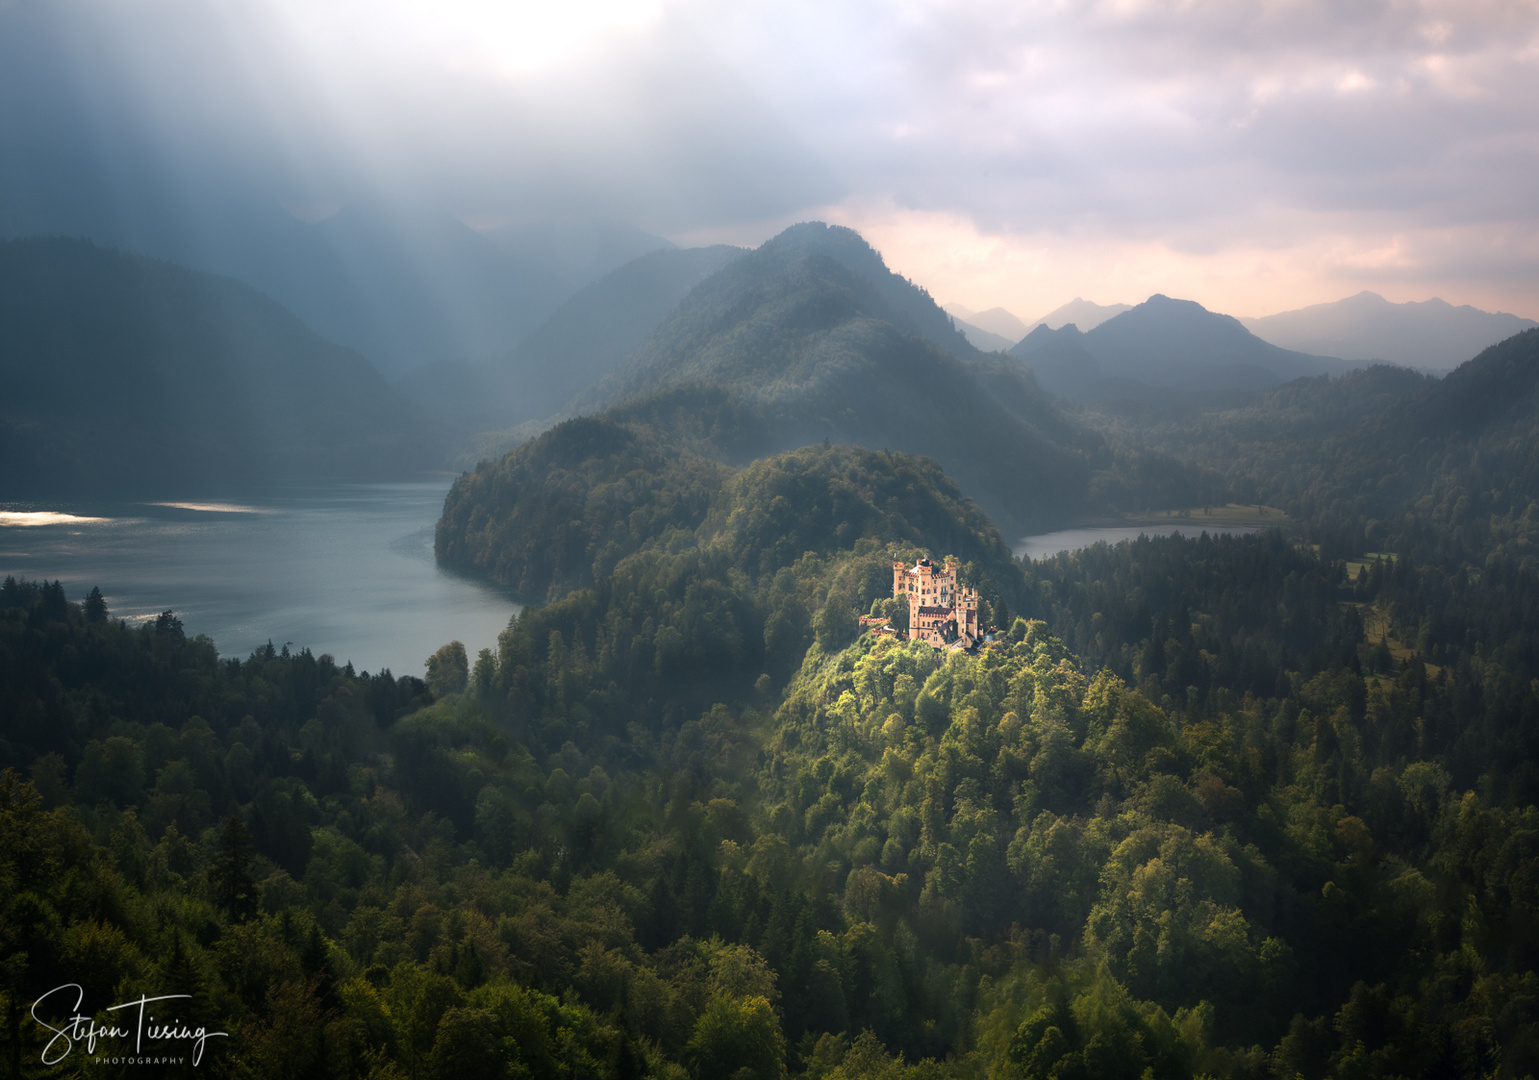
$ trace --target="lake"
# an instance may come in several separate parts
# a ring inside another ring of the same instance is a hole
[[[1199,523],[1162,524],[1155,525],[1076,528],[1022,538],[1014,547],[1014,554],[1019,557],[1042,559],[1088,547],[1098,542],[1105,542],[1112,545],[1144,535],[1151,537],[1177,535],[1197,538],[1205,531],[1211,535],[1223,534],[1242,535],[1258,531],[1255,527],[1243,526],[1203,525]]]
[[[440,569],[433,558],[433,530],[451,481],[442,479],[382,484],[334,484],[288,488],[264,497],[130,503],[79,502],[0,504],[0,576],[61,581],[70,600],[79,602],[93,585],[101,588],[112,616],[138,620],[173,609],[189,635],[209,634],[223,656],[243,658],[266,641],[327,654],[364,670],[423,676],[425,659],[449,640],[463,641],[473,662],[479,648],[495,648],[497,635],[521,606],[505,593]]]

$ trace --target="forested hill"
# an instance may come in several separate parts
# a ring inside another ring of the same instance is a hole
[[[791,227],[734,264],[704,280],[612,376],[578,401],[582,407],[609,404],[676,382],[715,382],[743,386],[765,395],[790,393],[811,374],[836,361],[836,356],[819,356],[826,335],[862,320],[880,321],[964,360],[982,359],[944,312],[919,288],[887,270],[877,253],[854,231],[813,222]]]
[[[444,564],[485,576],[526,595],[555,597],[606,579],[623,559],[644,551],[708,550],[754,579],[791,565],[804,554],[827,555],[857,545],[898,543],[956,553],[1006,585],[1018,577],[1000,533],[933,463],[894,452],[818,446],[770,456],[737,470],[709,453],[713,439],[734,438],[755,422],[752,412],[722,391],[663,397],[644,404],[651,419],[671,407],[686,415],[663,435],[627,410],[565,422],[503,458],[462,476],[450,491],[436,534],[436,554]],[[678,437],[684,423],[696,424],[692,439]],[[862,611],[874,598],[863,594]]]
[[[96,1004],[126,985],[191,996],[198,1022],[229,1033],[209,1067],[259,1077],[634,1077],[776,1080],[1406,1080],[1519,1078],[1539,1072],[1539,577],[1498,554],[1471,573],[1400,554],[1348,566],[1280,535],[1136,541],[1023,564],[932,461],[892,452],[816,444],[737,467],[727,460],[763,436],[758,408],[724,389],[684,388],[571,422],[457,482],[437,538],[444,558],[544,595],[475,658],[451,642],[429,659],[427,685],[270,647],[225,660],[168,612],[138,628],[112,620],[99,593],[71,604],[57,583],[0,586],[0,716],[0,859],[0,1006],[26,1060],[36,1061],[48,1032],[24,1013],[43,989],[77,981]],[[1374,370],[1324,422],[1308,405],[1329,381],[1296,386],[1295,445],[1309,422],[1345,426],[1374,397],[1409,429],[1441,417],[1443,445],[1519,430],[1533,385],[1532,338],[1518,338],[1446,384]],[[956,553],[998,633],[974,655],[859,632],[856,613],[907,614],[891,594],[891,560]],[[1456,533],[1428,502],[1425,527]]]
[[[1378,367],[1336,378],[1304,380],[1260,394],[1237,406],[1181,415],[1143,429],[1146,445],[1218,469],[1242,497],[1283,505],[1297,516],[1314,518],[1332,553],[1352,558],[1366,550],[1416,550],[1423,559],[1438,557],[1480,563],[1499,551],[1532,566],[1539,555],[1539,350],[1539,329],[1529,329],[1489,348],[1440,380],[1398,368]],[[1117,426],[1118,437],[1137,438],[1130,426]]]
[[[855,233],[814,224],[795,227],[702,282],[629,360],[577,405],[591,409],[687,386],[720,386],[746,401],[762,418],[766,441],[753,452],[766,453],[826,440],[931,456],[1002,525],[1014,529],[1064,520],[1080,506],[1091,471],[1086,456],[1100,444],[1069,425],[1019,364],[977,353],[926,295],[881,267],[880,259]]]
[[[11,497],[95,490],[116,493],[253,483],[283,476],[381,478],[437,464],[435,443],[418,411],[393,391],[363,356],[322,339],[281,306],[241,283],[73,240],[16,240],[0,244],[0,375],[7,390],[0,398],[0,490]]]
[[[523,614],[475,663],[448,645],[429,664],[429,683],[359,674],[303,650],[223,660],[168,613],[136,629],[112,620],[97,595],[72,605],[57,584],[0,587],[0,708],[14,720],[0,749],[0,792],[0,931],[9,956],[1,1000],[21,1056],[35,1062],[49,1034],[24,1013],[42,989],[76,981],[95,1005],[127,985],[189,995],[195,1021],[230,1035],[209,1049],[209,1071],[265,1077],[657,1076],[680,1080],[963,1080],[1367,1080],[1522,1077],[1539,1068],[1539,843],[1534,579],[1499,566],[1480,579],[1380,561],[1354,577],[1278,536],[1138,542],[1033,564],[1023,603],[1084,643],[1082,659],[1043,622],[1017,619],[976,657],[857,634],[850,609],[890,584],[888,529],[957,515],[955,497],[919,461],[817,446],[746,469],[705,545],[682,533],[620,561],[606,579]]]

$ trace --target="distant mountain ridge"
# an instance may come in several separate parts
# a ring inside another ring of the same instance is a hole
[[[696,284],[746,253],[740,248],[717,246],[694,249],[667,248],[642,255],[581,289],[507,353],[487,362],[443,361],[406,374],[396,384],[447,426],[463,432],[502,431],[526,422],[548,419],[615,369],[669,315]]]
[[[505,354],[581,287],[646,251],[671,246],[668,241],[620,223],[570,221],[479,232],[446,212],[410,206],[348,203],[328,215],[303,221],[271,200],[246,198],[215,206],[191,197],[185,210],[197,228],[173,228],[153,216],[73,230],[108,245],[239,280],[278,300],[324,337],[363,353],[388,378],[443,359],[486,360]]]
[[[646,342],[615,372],[575,404],[590,409],[678,383],[721,380],[764,388],[785,376],[784,362],[790,359],[810,369],[821,360],[802,349],[826,332],[858,318],[876,319],[939,348],[956,358],[976,361],[984,358],[927,292],[888,270],[878,254],[853,230],[816,222],[792,226],[735,264],[701,282]]]
[[[943,304],[944,309],[955,318],[994,337],[1004,339],[1012,344],[1020,340],[1029,331],[1029,326],[1011,312],[1001,306],[982,311],[975,311],[962,304]]]
[[[1486,312],[1467,305],[1456,307],[1436,298],[1427,301],[1396,304],[1375,293],[1366,291],[1345,299],[1263,317],[1239,320],[1254,334],[1281,347],[1336,356],[1355,361],[1377,360],[1437,371],[1448,371],[1484,349],[1538,323],[1512,314]]]
[[[753,448],[754,456],[827,440],[931,456],[1006,527],[1057,520],[1082,499],[1089,472],[1080,455],[1080,434],[1063,420],[1026,371],[1005,358],[987,356],[974,348],[927,292],[888,270],[878,254],[851,230],[812,223],[794,226],[700,283],[620,368],[573,404],[575,412],[590,412],[691,386],[722,386],[764,417],[765,440]]]
[[[1017,339],[1004,337],[981,328],[958,317],[954,317],[955,325],[975,348],[985,352],[1008,351]]]
[[[396,393],[362,355],[320,337],[280,304],[239,282],[77,240],[0,241],[0,376],[7,391],[0,399],[0,489],[12,498],[103,491],[182,490],[262,483],[279,478],[385,478],[438,464],[438,445],[421,412]]]
[[[1131,305],[1119,303],[1110,305],[1102,305],[1077,297],[1025,327],[1022,336],[1042,326],[1055,330],[1072,323],[1082,331],[1088,332],[1106,321],[1131,309]]]
[[[1139,396],[1152,391],[1155,396],[1206,394],[1216,391],[1260,389],[1303,376],[1339,372],[1350,366],[1340,360],[1282,349],[1251,334],[1237,319],[1205,310],[1200,304],[1158,294],[1083,333],[1072,322],[1055,331],[1041,324],[1009,352],[1031,366],[1045,390],[1080,402]]]
[[[1495,551],[1532,568],[1539,562],[1539,328],[1531,328],[1493,345],[1442,378],[1391,365],[1376,365],[1334,378],[1301,379],[1212,407],[1164,417],[1144,432],[1150,443],[1186,460],[1207,464],[1249,497],[1330,521],[1328,530],[1347,554],[1429,543],[1428,520],[1451,526],[1436,542],[1443,553],[1482,562]]]
[[[676,249],[678,245],[625,222],[581,219],[547,219],[531,223],[515,224],[482,230],[482,235],[510,254],[546,267],[577,288],[594,282],[616,269],[654,252]]]

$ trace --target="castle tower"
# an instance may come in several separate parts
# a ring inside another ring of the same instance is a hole
[[[935,648],[954,646],[970,648],[979,640],[977,591],[958,584],[959,562],[955,557],[948,557],[940,568],[927,558],[920,558],[912,568],[897,560],[893,564],[893,597],[907,597],[909,605],[909,640],[927,640]]]

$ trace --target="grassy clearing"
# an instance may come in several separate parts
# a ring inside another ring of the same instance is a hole
[[[1365,645],[1372,647],[1382,640],[1387,644],[1390,655],[1401,668],[1416,654],[1413,648],[1392,634],[1393,627],[1388,612],[1376,604],[1355,604],[1363,621]],[[1443,667],[1424,661],[1428,678],[1438,678]]]
[[[1393,563],[1397,557],[1394,552],[1366,552],[1361,560],[1347,560],[1345,564],[1349,579],[1355,581],[1362,570],[1381,560],[1387,563]]]

